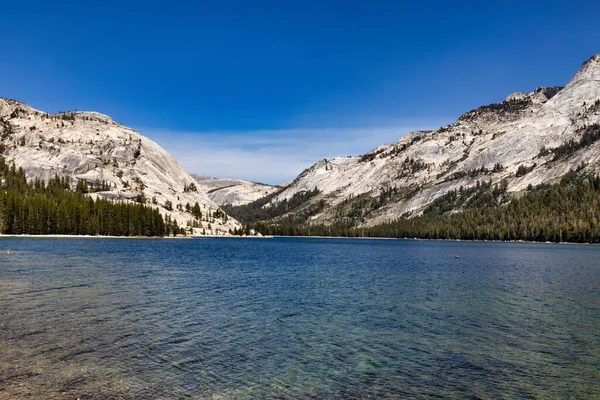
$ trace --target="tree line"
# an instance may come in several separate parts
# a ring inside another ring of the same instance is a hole
[[[267,204],[283,190],[277,191],[248,204],[239,206],[226,205],[222,206],[225,213],[244,223],[250,223],[272,219],[280,217],[299,207],[320,193],[318,189],[305,191],[296,193],[290,199],[286,199],[271,205]],[[316,207],[311,207],[311,210],[307,210],[309,214],[313,215],[319,211],[325,204],[320,202]],[[295,217],[294,221],[299,221]]]
[[[351,223],[339,222],[333,225],[292,224],[278,221],[259,221],[248,226],[266,235],[373,237],[481,240],[509,240],[600,243],[600,177],[585,173],[581,167],[566,174],[558,184],[531,187],[520,197],[508,196],[505,181],[493,186],[488,182],[482,182],[472,188],[453,191],[437,199],[418,216],[412,217],[402,216],[388,223],[370,227],[358,227]]]
[[[99,235],[130,236],[163,236],[182,232],[176,221],[165,221],[157,209],[138,203],[116,202],[100,198],[95,199],[84,193],[99,190],[106,185],[101,182],[96,182],[91,185],[83,182],[72,189],[67,178],[57,176],[46,182],[37,179],[29,182],[22,168],[16,168],[14,163],[9,164],[0,156],[0,232],[7,234],[41,234]]]

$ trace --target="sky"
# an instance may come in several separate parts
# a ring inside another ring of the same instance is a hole
[[[209,176],[239,178],[274,184],[287,181],[318,160],[327,157],[363,154],[379,145],[397,141],[406,131],[431,129],[453,122],[463,111],[502,100],[512,92],[532,90],[541,85],[565,85],[584,61],[600,50],[600,5],[593,1],[349,1],[126,1],[52,1],[4,2],[0,8],[0,96],[16,99],[48,112],[72,109],[101,112],[149,137],[171,152],[187,171]]]

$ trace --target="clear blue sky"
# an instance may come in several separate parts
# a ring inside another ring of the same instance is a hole
[[[125,1],[2,2],[0,29],[0,96],[18,99],[46,111],[74,109],[100,111],[150,137],[172,152],[189,171],[213,175],[239,177],[276,183],[290,178],[321,157],[364,153],[381,143],[395,141],[408,129],[433,127],[450,122],[467,109],[503,99],[512,92],[533,90],[536,86],[565,84],[588,57],[600,51],[600,5],[593,1],[430,1],[295,1],[134,2]]]

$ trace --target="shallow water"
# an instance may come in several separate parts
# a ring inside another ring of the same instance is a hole
[[[38,398],[125,399],[265,398],[315,399],[422,398],[539,399],[598,398],[600,387],[600,246],[340,239],[193,239],[189,240],[63,239],[1,238],[0,247],[13,249],[12,256],[0,255],[0,399]]]

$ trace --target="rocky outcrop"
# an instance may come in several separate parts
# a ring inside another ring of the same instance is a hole
[[[68,177],[74,187],[80,180],[92,184],[96,181],[105,181],[110,189],[92,194],[115,200],[140,201],[158,207],[163,214],[177,220],[180,226],[190,226],[195,234],[227,235],[230,230],[242,227],[235,219],[226,217],[217,204],[208,197],[197,185],[195,179],[186,172],[171,155],[157,144],[133,130],[117,123],[107,116],[99,113],[74,111],[49,114],[35,109],[18,101],[0,98],[0,148],[3,156],[25,170],[28,179],[48,179],[57,175]],[[198,222],[185,206],[193,207],[197,202],[203,215]]]
[[[416,215],[429,203],[451,190],[472,186],[481,180],[496,182],[507,180],[509,193],[519,193],[531,185],[557,181],[566,172],[583,164],[586,169],[597,172],[600,167],[600,138],[593,135],[600,120],[600,56],[596,55],[585,62],[570,82],[564,87],[542,87],[528,93],[516,93],[509,96],[502,102],[480,107],[464,114],[453,124],[428,132],[414,132],[404,135],[398,142],[382,146],[360,157],[344,157],[322,160],[306,170],[271,201],[276,202],[292,198],[296,193],[318,189],[320,194],[309,201],[314,202],[324,200],[327,205],[323,211],[311,217],[309,223],[334,223],[339,217],[339,204],[361,195],[379,196],[393,188],[393,192],[381,207],[367,215],[361,224],[370,225],[387,221],[402,216]]]
[[[265,184],[247,181],[243,180],[214,178],[193,174],[191,175],[196,181],[199,188],[206,193],[209,198],[218,205],[221,206],[226,204],[236,206],[247,204],[266,196],[276,191],[279,187]]]

